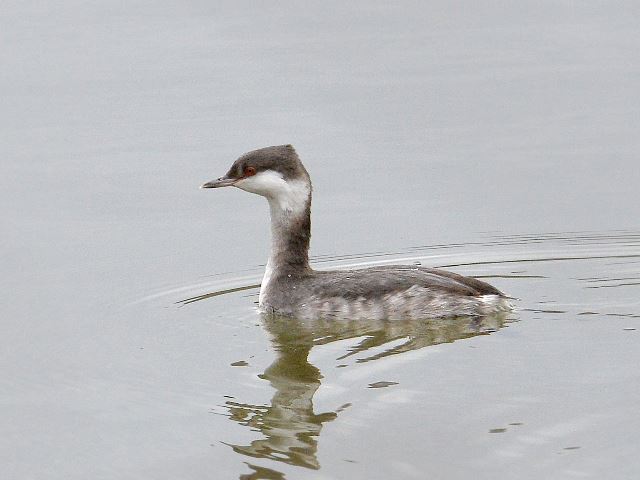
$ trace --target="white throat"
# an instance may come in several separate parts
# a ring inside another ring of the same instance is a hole
[[[311,191],[311,185],[307,179],[293,180],[285,180],[279,172],[268,170],[236,182],[235,186],[249,192],[258,194],[267,198],[270,207],[271,223],[271,248],[260,290],[259,304],[263,305],[267,289],[275,271],[278,267],[278,259],[286,248],[286,236],[292,227],[292,222],[307,214],[307,207]]]

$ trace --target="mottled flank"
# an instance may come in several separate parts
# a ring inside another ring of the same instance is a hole
[[[346,271],[312,272],[302,276],[292,275],[272,279],[265,293],[262,308],[264,312],[284,314],[302,318],[324,318],[379,319],[397,320],[442,317],[490,315],[511,310],[509,299],[492,286],[474,279],[436,270],[406,266],[392,266]]]

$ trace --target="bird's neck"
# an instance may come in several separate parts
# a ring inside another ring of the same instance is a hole
[[[289,186],[287,191],[277,196],[269,198],[271,221],[271,248],[267,266],[267,273],[271,276],[285,274],[303,273],[309,270],[308,253],[310,241],[310,229],[311,185],[307,182],[294,183]]]

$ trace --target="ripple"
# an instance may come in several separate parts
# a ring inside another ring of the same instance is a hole
[[[586,289],[636,289],[640,283],[640,232],[630,231],[612,231],[608,232],[557,232],[532,234],[489,235],[477,241],[411,246],[397,251],[377,252],[363,252],[339,255],[331,254],[313,256],[311,262],[319,271],[344,268],[360,268],[390,264],[416,264],[439,268],[463,270],[466,275],[483,279],[503,279],[512,282],[529,282],[533,280],[551,280],[547,271],[532,271],[532,266],[538,264],[560,264],[564,262],[590,262],[613,260],[598,266],[595,275],[575,275],[572,279]],[[265,265],[258,266],[231,272],[215,272],[192,282],[160,288],[128,303],[166,302],[166,298],[181,307],[201,301],[248,291],[254,296],[257,292]]]
[[[546,279],[547,275],[528,272],[527,264],[551,262],[555,263],[603,260],[624,260],[624,262],[611,262],[610,265],[633,265],[637,263],[634,259],[640,259],[640,233],[631,231],[612,231],[608,232],[558,232],[535,234],[494,235],[480,241],[414,246],[393,252],[367,252],[339,255],[320,255],[312,257],[312,264],[320,270],[342,268],[359,268],[389,264],[426,264],[438,268],[452,268],[486,266],[497,267],[523,265],[518,271],[470,275],[482,279],[500,278],[516,280]],[[146,297],[140,301],[175,295],[179,292],[193,291],[194,294],[174,302],[182,306],[211,298],[259,288],[263,265],[242,271],[252,274],[239,276],[238,272],[218,273],[211,275],[214,279],[159,292]],[[594,284],[584,288],[594,288],[634,287],[640,285],[640,275],[619,276],[620,271],[616,276],[576,278],[576,280]],[[521,246],[528,247],[524,249],[514,248]],[[421,256],[420,252],[429,252]]]

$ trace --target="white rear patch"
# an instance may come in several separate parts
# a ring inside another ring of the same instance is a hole
[[[507,312],[513,310],[514,308],[513,304],[508,300],[510,299],[504,297],[492,294],[480,296],[480,299],[486,310],[483,310],[488,314],[503,312]]]

